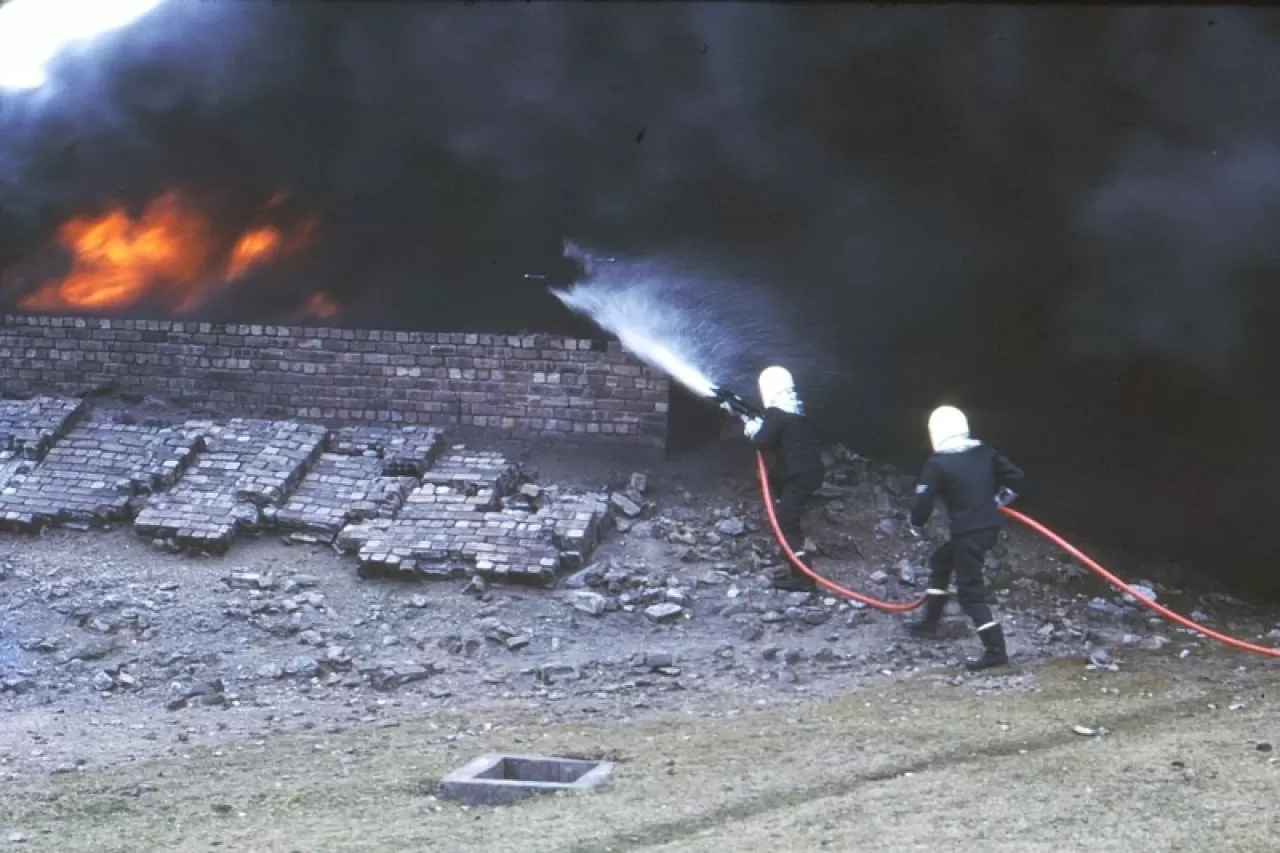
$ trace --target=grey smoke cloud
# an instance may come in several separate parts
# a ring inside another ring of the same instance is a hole
[[[140,205],[174,182],[219,199],[231,220],[283,188],[323,215],[324,238],[304,273],[229,289],[210,316],[267,318],[298,303],[272,294],[326,288],[344,302],[347,322],[434,328],[532,329],[568,322],[546,284],[568,284],[561,251],[566,237],[625,259],[627,273],[676,281],[662,290],[735,327],[736,384],[770,361],[796,365],[810,407],[861,452],[882,454],[877,436],[916,448],[926,410],[942,396],[971,408],[1022,407],[1040,419],[1007,432],[1014,454],[1043,477],[1056,458],[1084,485],[1064,514],[1142,530],[1155,539],[1245,540],[1240,495],[1269,499],[1278,346],[1269,342],[1280,308],[1271,279],[1277,266],[1280,15],[1270,9],[913,7],[825,4],[339,4],[173,0],[144,25],[115,34],[53,68],[57,89],[34,98],[0,93],[0,270],[47,242],[58,221],[111,199]],[[1090,372],[1099,360],[1121,377],[1134,355],[1195,371],[1151,416],[1119,412],[1151,384],[1140,370],[1109,385]],[[1168,458],[1200,460],[1185,484],[1145,479],[1169,471]],[[1137,507],[1107,482],[1129,475]],[[1205,449],[1226,443],[1242,452],[1221,459]],[[1212,381],[1219,396],[1207,405],[1199,380]]]
[[[492,255],[552,253],[564,235],[642,256],[697,250],[720,278],[747,267],[793,291],[822,292],[822,307],[809,318],[816,333],[875,350],[914,326],[938,342],[947,334],[927,317],[937,309],[981,311],[971,294],[1004,279],[1032,289],[1050,266],[1071,268],[1058,294],[1060,347],[1069,354],[1114,356],[1152,351],[1224,378],[1249,349],[1250,269],[1275,262],[1267,235],[1277,221],[1269,123],[1277,105],[1277,14],[1266,10],[788,7],[778,4],[365,4],[255,4],[173,0],[150,18],[58,63],[53,94],[0,97],[1,260],[45,236],[56,220],[114,195],[140,203],[171,181],[299,191],[336,223],[329,259],[338,278],[360,271],[385,305],[494,280]]]

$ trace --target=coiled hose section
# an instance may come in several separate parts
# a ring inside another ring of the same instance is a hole
[[[1142,593],[1119,578],[1043,524],[1018,511],[1003,505],[1000,509],[1003,514],[1036,532],[1065,551],[1087,568],[1152,611],[1174,623],[1233,648],[1275,658],[1280,657],[1280,648],[1258,645],[1210,629],[1146,597]],[[856,601],[883,612],[898,613],[909,612],[921,606],[926,601],[926,595],[904,603],[887,602],[858,593],[819,575],[801,561],[787,543],[777,520],[772,492],[769,486],[767,467],[763,453],[757,451],[757,469],[763,504],[774,536],[790,564],[823,588],[839,596]]]

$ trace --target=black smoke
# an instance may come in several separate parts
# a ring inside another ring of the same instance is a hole
[[[221,202],[233,221],[282,188],[324,217],[323,240],[302,268],[247,283],[207,309],[210,317],[270,320],[322,286],[338,298],[350,324],[437,329],[581,329],[544,286],[569,282],[576,270],[561,254],[566,236],[625,258],[697,257],[716,281],[741,280],[791,302],[787,321],[811,349],[795,366],[824,427],[858,449],[913,467],[921,461],[926,411],[944,400],[970,409],[977,430],[1021,461],[1037,486],[1027,505],[1073,534],[1140,549],[1212,573],[1268,585],[1280,546],[1265,533],[1280,472],[1276,387],[1280,208],[1280,15],[1268,9],[895,7],[789,4],[283,4],[172,0],[148,20],[60,63],[44,95],[0,94],[0,270],[47,244],[54,225],[69,215],[116,198],[138,207],[175,182]],[[775,357],[768,334],[751,342],[757,367]]]

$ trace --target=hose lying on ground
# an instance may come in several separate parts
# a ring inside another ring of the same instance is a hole
[[[1231,647],[1271,657],[1280,657],[1280,649],[1247,642],[1205,627],[1151,600],[1112,573],[1044,525],[1024,514],[1003,505],[1000,512],[1024,525],[1064,550],[1087,568],[1156,613],[1168,620]],[[789,563],[823,588],[837,595],[860,602],[877,610],[895,613],[909,612],[921,606],[927,598],[922,596],[912,601],[900,603],[887,602],[858,593],[819,575],[801,561],[787,543],[776,518],[773,496],[769,486],[766,462],[762,453],[757,452],[757,470],[761,488],[762,501],[774,535]]]
[[[925,600],[924,596],[906,603],[895,603],[883,601],[858,593],[819,575],[799,559],[789,545],[779,526],[774,508],[774,500],[768,483],[767,468],[763,454],[757,451],[757,467],[764,507],[774,535],[789,563],[798,570],[824,588],[840,596],[860,602],[875,609],[887,612],[908,612],[921,606]]]

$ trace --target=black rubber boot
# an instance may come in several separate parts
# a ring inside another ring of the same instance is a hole
[[[1002,626],[997,623],[989,624],[978,631],[984,647],[984,653],[980,658],[966,663],[966,668],[972,671],[979,671],[1008,665],[1009,661],[1006,648]]]
[[[937,637],[938,625],[945,609],[947,598],[946,594],[928,594],[923,609],[923,615],[919,620],[907,624],[907,630],[911,635],[921,638]]]

